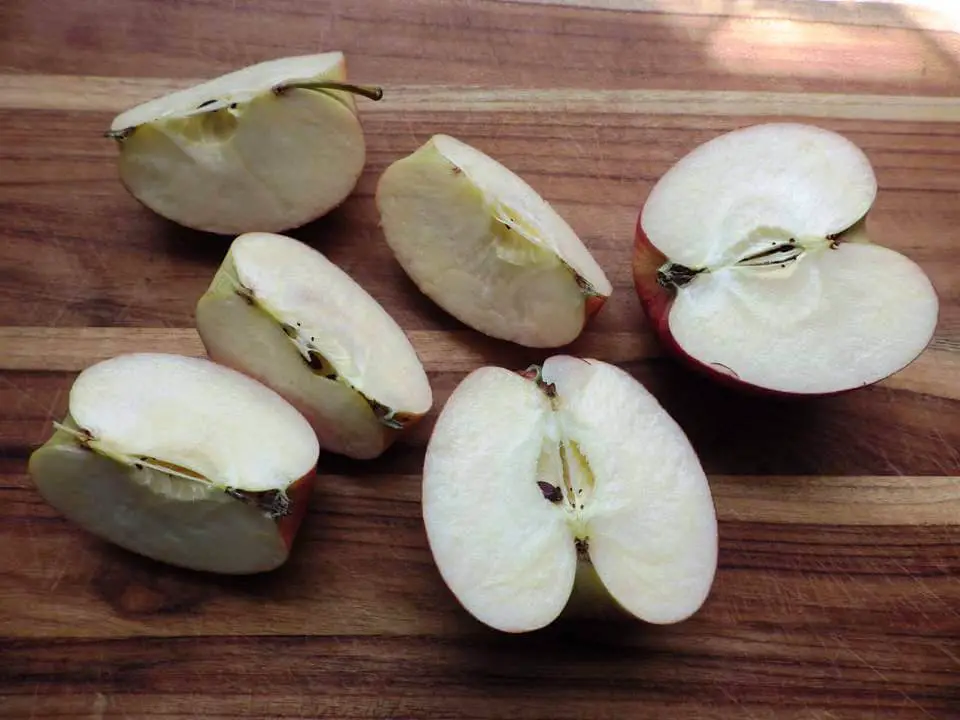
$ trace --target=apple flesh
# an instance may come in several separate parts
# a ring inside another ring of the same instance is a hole
[[[345,272],[311,247],[286,236],[265,233],[247,233],[235,239],[206,293],[198,301],[195,325],[210,358],[251,376],[273,389],[299,409],[313,426],[323,449],[361,459],[370,459],[381,454],[432,407],[432,392],[426,373],[408,337],[384,308]]]
[[[426,452],[422,489],[423,516],[430,548],[444,581],[468,612],[491,628],[507,632],[528,632],[551,624],[566,607],[579,577],[595,576],[620,608],[643,621],[660,624],[680,622],[695,613],[707,598],[716,571],[718,542],[716,515],[707,479],[684,432],[641,384],[623,370],[603,362],[560,355],[548,358],[541,368],[522,374],[488,366],[470,373],[455,390],[440,415]]]
[[[456,318],[484,334],[531,347],[556,347],[572,342],[613,290],[607,277],[572,229],[526,182],[488,155],[452,137],[438,134],[412,154],[391,164],[378,182],[376,200],[385,237],[401,266],[423,293]]]
[[[176,566],[217,573],[246,574],[271,570],[285,563],[310,497],[319,447],[307,420],[277,394],[244,375],[202,359],[163,354],[129,354],[103,361],[82,371],[70,389],[68,414],[49,441],[30,455],[29,472],[42,497],[65,516],[93,534],[136,553]]]
[[[158,214],[187,227],[210,232],[233,234],[250,230],[279,231],[307,223],[341,203],[353,189],[365,164],[365,141],[354,103],[355,93],[378,99],[381,91],[347,84],[344,56],[339,51],[323,54],[283,58],[260,63],[149,101],[115,117],[108,134],[119,143],[119,172],[122,183],[134,197]]]
[[[877,184],[869,159],[856,145],[834,132],[803,124],[771,123],[733,131],[701,145],[674,165],[653,188],[639,217],[633,263],[635,285],[648,318],[666,347],[697,369],[728,384],[764,392],[813,395],[837,393],[874,383],[905,367],[921,353],[932,338],[938,315],[938,299],[929,279],[915,263],[899,253],[869,242],[864,220],[875,199]]]

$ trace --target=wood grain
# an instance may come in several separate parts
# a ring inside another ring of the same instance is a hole
[[[206,352],[195,329],[88,327],[76,328],[0,327],[0,370],[27,371],[41,367],[48,371],[78,372],[96,362],[121,354],[136,352],[169,352],[205,358]],[[525,354],[533,363],[543,354],[536,351],[521,351],[466,331],[411,330],[407,334],[427,371],[468,371],[480,364],[499,364],[513,369]],[[933,347],[900,372],[880,382],[882,386],[960,401],[960,353]],[[632,332],[599,332],[588,329],[565,351],[584,357],[601,358],[609,362],[623,363],[662,358],[661,347],[644,327]]]
[[[0,4],[0,584],[0,717],[5,719],[500,718],[850,720],[960,717],[960,125],[960,14],[945,3],[740,0],[464,0],[387,2],[207,0],[196,2],[11,0]],[[420,516],[419,476],[435,410],[407,440],[373,462],[322,456],[317,491],[289,564],[262,578],[219,578],[170,568],[134,556],[80,532],[41,500],[26,474],[26,459],[64,412],[75,373],[99,359],[142,349],[202,355],[193,312],[230,240],[178,228],[141,208],[116,181],[115,148],[100,135],[115,113],[146,98],[261,58],[343,48],[353,80],[383,84],[385,100],[361,105],[369,162],[354,194],[329,216],[291,233],[326,253],[379,299],[408,332],[425,364],[440,408],[465,373],[484,363],[521,368],[545,355],[477,336],[419,295],[391,257],[378,228],[372,192],[383,168],[439,131],[453,134],[486,150],[529,180],[574,226],[614,282],[614,295],[588,332],[566,351],[616,362],[643,382],[689,434],[709,475],[720,521],[720,567],[712,595],[700,613],[680,626],[649,627],[605,609],[521,638],[490,633],[469,618],[446,590],[431,560]],[[719,132],[770,119],[807,120],[841,132],[863,147],[877,170],[881,191],[867,223],[872,239],[910,255],[930,275],[942,301],[934,343],[914,364],[880,384],[840,396],[795,402],[738,395],[687,372],[662,354],[645,326],[630,278],[631,239],[640,206],[656,179],[681,155]]]

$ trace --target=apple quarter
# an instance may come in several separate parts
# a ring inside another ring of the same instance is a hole
[[[302,225],[324,214],[344,200],[355,186],[365,164],[365,140],[353,97],[358,94],[379,100],[380,88],[366,88],[347,84],[345,59],[340,51],[268,60],[143,103],[116,116],[108,134],[118,143],[120,180],[129,192],[147,207],[170,220],[198,230],[228,234],[250,231],[280,231]]]
[[[422,485],[423,518],[432,555],[445,582],[463,607],[479,621],[504,632],[530,632],[552,623],[567,606],[581,567],[593,569],[606,591],[623,610],[644,621],[660,624],[677,623],[697,612],[709,594],[717,565],[717,523],[709,484],[694,451],[680,427],[633,377],[611,364],[561,355],[548,358],[541,368],[522,374],[495,367],[483,367],[471,373],[460,383],[441,412],[427,448]]]
[[[41,496],[62,514],[91,533],[131,551],[162,562],[196,570],[230,574],[247,574],[272,570],[286,561],[311,493],[319,447],[309,423],[275,392],[246,376],[205,359],[165,354],[140,353],[118,356],[93,365],[81,372],[70,389],[68,414],[49,441],[30,455],[29,472]]]
[[[572,342],[613,290],[604,273],[575,232],[535,190],[512,171],[474,147],[446,135],[435,135],[414,153],[391,164],[378,181],[376,199],[385,238],[402,268],[425,295],[465,324],[489,336],[532,347],[557,347]]]
[[[197,330],[211,359],[250,375],[278,392],[302,412],[314,428],[322,449],[360,459],[376,458],[432,408],[432,392],[427,375],[409,338],[383,307],[350,276],[315,249],[292,238],[271,233],[246,233],[236,238],[196,310]]]

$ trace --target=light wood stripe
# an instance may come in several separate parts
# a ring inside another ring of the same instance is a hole
[[[592,10],[622,11],[705,17],[736,18],[760,23],[770,20],[785,20],[798,22],[921,30],[937,32],[951,32],[960,30],[960,3],[955,0],[891,0],[860,2],[848,0],[793,0],[768,4],[758,7],[756,0],[506,0],[516,5],[554,6]]]
[[[960,477],[861,476],[851,477],[821,476],[710,476],[710,482],[720,520],[765,523],[831,525],[960,525]]]
[[[532,112],[563,113],[729,116],[779,116],[917,122],[960,122],[960,98],[942,97],[724,91],[486,88],[463,86],[392,85],[385,87],[385,98],[380,102],[363,102],[362,113],[431,112]],[[149,99],[197,83],[199,79],[136,78],[0,74],[0,109],[118,112]]]
[[[0,371],[40,371],[77,372],[98,361],[128,352],[168,352],[194,356],[204,356],[204,350],[196,331],[191,328],[76,327],[64,328],[32,327],[0,327]],[[515,348],[491,340],[479,348],[475,332],[407,331],[427,371],[467,372],[482,364],[507,364],[516,356]],[[960,400],[960,353],[931,348],[907,368],[882,382],[887,387]],[[644,333],[593,332],[588,330],[564,352],[619,363],[651,359],[661,356],[659,345],[651,335]],[[551,351],[531,352],[546,357]]]
[[[205,352],[196,331],[192,329],[86,327],[62,328],[22,327],[0,327],[0,371],[27,371],[34,370],[75,372],[103,359],[130,352],[167,352],[202,357]],[[516,356],[516,348],[492,340],[479,347],[476,334],[471,332],[406,331],[427,370],[469,371],[481,364],[493,364]],[[570,349],[580,355],[600,358],[614,362],[624,362],[655,357],[659,354],[658,345],[651,336],[637,333],[586,333]]]
[[[718,518],[721,522],[734,522],[852,526],[875,526],[960,525],[960,476],[779,476],[709,475],[709,480]],[[333,490],[328,475],[322,474],[319,482],[332,492],[366,496],[375,490],[377,501],[419,502],[420,476],[411,474],[365,475]],[[16,475],[6,478],[15,483],[19,482]]]

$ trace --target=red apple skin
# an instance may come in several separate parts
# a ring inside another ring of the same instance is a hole
[[[585,309],[584,328],[586,326],[605,304],[607,297],[595,295],[593,296],[588,296],[585,301]]]
[[[741,380],[728,369],[710,365],[690,356],[676,341],[669,329],[669,314],[676,295],[676,289],[661,286],[657,280],[657,270],[669,259],[651,243],[638,218],[636,229],[632,267],[635,287],[645,314],[650,324],[666,351],[694,370],[724,386],[753,394],[786,398],[810,397],[810,395],[795,394],[759,387]],[[839,394],[849,390],[843,390],[833,394]]]
[[[289,555],[289,553],[306,512],[312,494],[316,476],[316,467],[288,487],[286,493],[289,503],[290,512],[277,520],[277,529]]]

